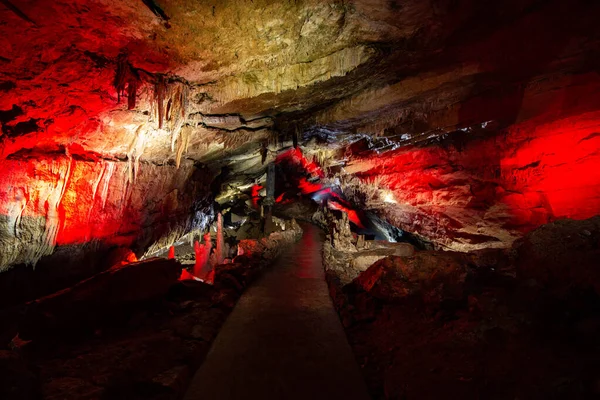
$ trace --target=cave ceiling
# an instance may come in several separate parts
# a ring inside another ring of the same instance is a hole
[[[22,14],[1,6],[3,55],[0,61],[0,75],[5,93],[0,110],[18,109],[18,117],[7,121],[1,154],[5,157],[24,148],[42,151],[57,146],[82,148],[109,157],[127,158],[136,131],[147,131],[148,140],[139,159],[163,162],[174,159],[172,126],[158,129],[155,82],[157,73],[188,88],[185,116],[179,123],[192,129],[185,158],[200,159],[209,153],[253,141],[258,143],[270,135],[276,118],[285,131],[290,126],[323,126],[340,132],[359,131],[377,135],[384,132],[411,136],[438,129],[451,131],[460,125],[486,122],[482,120],[462,118],[449,110],[462,100],[496,88],[493,74],[510,67],[497,47],[487,53],[484,38],[518,46],[518,28],[497,39],[488,37],[495,27],[548,5],[535,1],[514,1],[501,7],[492,3],[435,1],[183,1],[20,1],[15,4]],[[127,99],[119,99],[114,80],[120,62],[128,64],[140,80],[135,90],[136,104],[128,110]],[[576,56],[559,43],[546,51],[562,51],[563,57]],[[528,25],[531,31],[545,29],[551,20]],[[514,84],[520,84],[520,78],[532,78],[514,74]],[[561,15],[556,11],[545,19]],[[530,49],[518,48],[522,54]],[[598,45],[592,40],[586,46]]]

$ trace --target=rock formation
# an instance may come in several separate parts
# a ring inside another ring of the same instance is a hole
[[[3,251],[0,268],[35,263],[58,247],[94,242],[133,246],[138,254],[157,241],[169,242],[192,229],[208,213],[209,199],[201,205],[201,186],[217,176],[224,196],[239,196],[235,188],[261,178],[277,149],[299,142],[311,159],[320,160],[332,178],[342,178],[342,190],[354,189],[364,201],[354,206],[371,209],[392,225],[455,250],[508,246],[529,230],[560,217],[587,218],[599,212],[598,141],[597,65],[598,35],[594,28],[597,5],[587,2],[517,0],[484,8],[470,2],[420,1],[396,2],[378,1],[222,2],[218,5],[190,2],[132,2],[81,1],[48,4],[32,0],[0,9],[4,21],[0,70],[1,175],[0,208]],[[206,165],[206,173],[194,173],[200,163]],[[198,189],[188,198],[190,185]]]

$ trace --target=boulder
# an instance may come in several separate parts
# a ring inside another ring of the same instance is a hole
[[[373,297],[386,302],[392,302],[411,297],[418,297],[426,303],[438,303],[444,300],[458,300],[464,297],[464,285],[467,274],[467,261],[465,256],[459,253],[428,251],[418,253],[411,257],[389,256],[375,263],[353,281],[352,285],[361,292],[367,292]]]
[[[255,239],[244,239],[239,241],[238,246],[238,255],[242,256],[251,257],[258,255],[263,253],[265,249],[264,243],[259,240]]]
[[[69,335],[91,330],[108,322],[116,322],[128,315],[131,310],[143,304],[163,297],[177,281],[181,273],[181,265],[174,260],[160,259],[151,259],[129,264],[110,269],[78,283],[74,286],[27,304],[25,314],[19,325],[19,334],[21,338],[28,340],[40,339],[54,335]]]
[[[184,395],[188,385],[191,375],[189,367],[186,365],[180,365],[172,368],[156,376],[153,380],[153,382],[162,386],[169,389],[171,392],[176,393],[179,398]]]
[[[517,276],[522,279],[532,279],[556,294],[564,294],[572,289],[586,289],[590,288],[600,295],[600,216],[580,221],[568,219],[558,220],[552,223],[544,225],[528,234],[513,245],[516,259]]]
[[[385,246],[379,245],[380,247],[377,248],[359,252],[354,254],[351,266],[357,273],[366,271],[368,268],[376,262],[388,256],[403,256],[408,257],[414,255],[415,251],[414,247],[407,243],[389,243]]]
[[[387,257],[386,255],[368,254],[357,254],[355,258],[351,261],[351,267],[357,272],[362,272],[366,271],[369,267],[378,261],[382,259]]]
[[[253,270],[251,263],[242,264],[244,263],[230,263],[228,264],[222,264],[215,266],[215,284],[221,287],[230,287],[241,293],[243,290],[251,281],[258,272]]]

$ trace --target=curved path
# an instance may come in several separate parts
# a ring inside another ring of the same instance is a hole
[[[202,366],[196,374],[184,400],[275,399],[368,399],[367,390],[337,314],[330,299],[321,261],[322,233],[311,225],[303,225],[304,235],[302,239],[283,254],[266,273],[245,292],[223,326],[215,340]]]

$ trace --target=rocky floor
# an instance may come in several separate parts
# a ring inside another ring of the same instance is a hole
[[[189,281],[181,284],[169,298],[152,308],[140,311],[130,319],[127,327],[104,331],[97,331],[95,336],[88,341],[62,344],[31,355],[30,362],[39,373],[42,399],[178,399],[188,383],[190,376],[203,360],[212,340],[228,314],[236,297],[220,297],[220,293],[208,285],[197,282]]]
[[[391,256],[380,260],[348,284],[343,283],[339,271],[331,269],[326,272],[331,293],[372,394],[375,399],[590,399],[600,397],[600,298],[597,291],[597,271],[600,252],[600,221],[596,218],[585,221],[558,221],[532,232],[508,251],[483,252],[468,255],[448,252],[418,252],[412,257]]]
[[[0,385],[3,399],[172,399],[180,396],[193,372],[200,364],[214,337],[236,300],[235,293],[218,290],[207,284],[195,281],[186,281],[176,284],[165,298],[140,307],[125,318],[117,318],[114,324],[106,323],[90,334],[73,337],[50,336],[23,343],[18,349],[13,341],[12,349],[0,350]]]
[[[281,250],[298,239],[302,231],[294,228],[254,241],[254,248],[261,250],[236,257],[232,263],[215,266],[214,286],[194,280],[177,281],[182,266],[174,260],[155,259],[111,269],[67,289],[4,314],[13,318],[0,328],[3,338],[19,332],[0,352],[0,396],[3,400],[128,399],[178,399],[183,396],[195,371],[199,368],[215,336],[246,287],[277,257]]]

